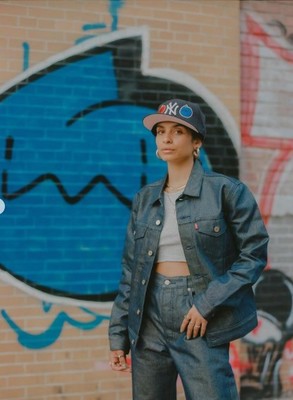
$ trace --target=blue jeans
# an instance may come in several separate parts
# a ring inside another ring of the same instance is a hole
[[[229,363],[229,344],[209,348],[204,337],[186,340],[185,332],[180,333],[180,326],[184,317],[192,305],[192,298],[196,284],[197,277],[166,277],[159,274],[155,274],[148,293],[142,329],[139,341],[131,353],[132,361],[133,400],[176,400],[176,382],[179,373],[187,400],[235,400],[239,399],[232,369]]]

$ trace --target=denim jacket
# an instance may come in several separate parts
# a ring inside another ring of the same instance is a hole
[[[205,172],[200,163],[196,160],[184,192],[176,201],[176,210],[179,232],[190,274],[198,277],[193,296],[193,303],[204,318],[208,320],[206,339],[210,347],[220,345],[244,336],[257,325],[256,308],[252,286],[257,280],[266,265],[267,253],[268,235],[254,197],[245,185],[236,179],[212,172]],[[113,305],[109,329],[110,349],[115,350],[119,349],[129,352],[130,345],[135,346],[138,340],[143,317],[146,295],[157,253],[160,235],[164,219],[164,199],[163,192],[166,178],[141,188],[133,202],[131,215],[127,230],[124,252],[122,260],[122,275],[117,296]]]

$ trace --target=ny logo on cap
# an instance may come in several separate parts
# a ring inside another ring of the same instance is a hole
[[[179,106],[177,102],[174,103],[170,102],[167,104],[165,104],[160,107],[159,112],[160,113],[162,113],[172,115],[177,115],[177,111]]]
[[[174,102],[170,101],[170,102],[166,104],[162,104],[159,108],[158,112],[162,114],[165,114],[177,116],[178,110],[179,108],[179,113],[181,117],[188,118],[190,118],[193,114],[193,112],[191,108],[186,104],[180,107],[180,105],[176,102]]]

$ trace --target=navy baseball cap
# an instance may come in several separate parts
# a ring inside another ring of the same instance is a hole
[[[144,126],[155,134],[155,127],[157,123],[164,122],[176,122],[189,128],[199,134],[199,135],[203,141],[206,133],[205,116],[200,109],[198,104],[187,101],[180,99],[172,99],[166,101],[159,106],[157,113],[151,114],[145,117],[143,121]]]

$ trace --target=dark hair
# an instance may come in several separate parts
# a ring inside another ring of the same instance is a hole
[[[197,132],[187,127],[185,128],[189,129],[190,132],[192,136],[193,140],[201,140],[199,141],[203,142],[203,139],[201,135]]]

